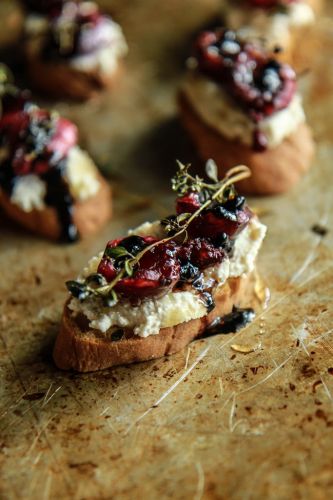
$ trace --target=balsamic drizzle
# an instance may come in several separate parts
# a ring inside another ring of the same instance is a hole
[[[73,243],[79,239],[79,235],[78,230],[73,221],[73,209],[74,201],[69,189],[68,184],[64,177],[64,172],[66,168],[67,159],[64,159],[55,166],[50,168],[48,172],[42,177],[47,185],[47,191],[45,199],[46,204],[55,208],[57,212],[58,219],[61,226],[61,233],[60,240],[64,242]]]
[[[46,183],[47,189],[46,195],[44,201],[48,206],[52,207],[56,210],[61,229],[60,241],[71,243],[77,241],[79,238],[78,230],[73,221],[73,209],[74,201],[69,189],[65,176],[67,162],[67,158],[57,161],[54,154],[50,156],[49,154],[45,153],[45,148],[53,134],[54,128],[51,120],[46,119],[39,122],[30,117],[30,121],[29,125],[25,131],[23,137],[19,137],[19,141],[12,144],[9,132],[9,139],[4,129],[0,142],[0,146],[5,148],[9,144],[9,156],[0,165],[0,185],[5,192],[11,197],[16,181],[24,176],[16,173],[14,169],[13,162],[16,154],[22,147],[22,140],[23,142],[24,154],[34,153],[38,162],[44,161],[47,166],[46,171],[38,173],[34,172],[33,164],[28,173],[35,174]]]
[[[232,312],[222,317],[218,317],[209,325],[204,333],[204,336],[211,336],[219,334],[224,334],[235,333],[243,328],[255,318],[255,313],[252,308],[242,309],[234,306]]]

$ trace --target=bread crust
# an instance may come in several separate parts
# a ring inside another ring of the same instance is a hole
[[[251,177],[237,183],[237,190],[246,194],[253,194],[266,195],[282,193],[289,190],[298,182],[300,178],[310,167],[314,154],[314,144],[310,128],[305,124],[301,124],[293,134],[284,139],[282,143],[276,147],[262,152],[255,152],[250,147],[239,142],[229,140],[220,133],[202,121],[194,109],[185,94],[181,92],[179,102],[182,122],[198,151],[200,157],[205,161],[210,158],[214,159],[218,166],[219,173],[222,177],[227,170],[238,164],[245,164],[251,169],[252,173]]]
[[[222,317],[232,311],[233,306],[242,307],[254,307],[256,300],[254,291],[255,277],[254,272],[247,275],[237,278],[231,278],[222,286],[218,288],[214,296],[216,306],[213,311],[203,318],[193,320],[171,327],[161,329],[158,335],[154,335],[144,338],[135,335],[131,332],[125,332],[125,337],[117,341],[109,339],[99,331],[90,329],[87,321],[82,325],[79,319],[73,316],[68,307],[68,300],[65,305],[63,313],[61,327],[54,346],[53,357],[58,368],[65,370],[74,370],[80,372],[86,372],[104,369],[114,366],[150,360],[173,354],[181,350],[192,341],[201,336],[216,317]]]
[[[78,229],[81,238],[83,238],[98,231],[109,219],[112,213],[111,204],[111,189],[109,183],[98,173],[98,179],[100,184],[100,188],[96,194],[84,201],[76,201],[73,206],[73,221]],[[55,208],[47,206],[42,210],[35,209],[30,212],[25,212],[18,206],[11,202],[10,198],[5,192],[0,190],[0,205],[9,217],[23,227],[36,234],[52,240],[58,240],[61,236],[61,228]]]
[[[116,71],[109,74],[103,73],[95,69],[84,71],[75,68],[65,61],[46,61],[41,58],[37,45],[39,40],[27,44],[26,55],[27,53],[27,70],[32,86],[36,89],[43,93],[56,98],[68,98],[73,100],[82,101],[90,99],[95,97],[105,88],[113,86],[117,80],[121,71],[122,64],[120,62]]]

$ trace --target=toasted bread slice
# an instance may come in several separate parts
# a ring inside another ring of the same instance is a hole
[[[56,98],[69,98],[73,100],[84,101],[92,98],[96,96],[105,88],[113,86],[121,71],[122,66],[120,62],[116,71],[109,74],[94,69],[83,71],[75,68],[65,61],[50,61],[42,59],[33,43],[29,48],[29,44],[26,51],[27,57],[27,69],[30,81],[34,88],[47,95]]]
[[[231,141],[205,123],[193,108],[186,95],[182,92],[179,98],[181,117],[184,126],[196,147],[200,157],[204,160],[213,158],[218,166],[220,176],[224,175],[228,169],[237,164],[245,164],[251,169],[252,173],[251,177],[241,181],[237,185],[239,191],[248,194],[258,194],[265,195],[282,193],[290,189],[298,182],[300,178],[310,167],[314,154],[314,144],[310,128],[305,123],[299,126],[295,133],[284,139],[278,147],[261,152],[253,151],[250,147],[237,141]]]
[[[84,237],[96,232],[108,221],[111,216],[111,189],[109,184],[102,176],[98,174],[98,179],[101,187],[95,195],[83,201],[76,201],[73,207],[73,222],[78,230],[80,237]],[[4,192],[0,190],[0,205],[8,216],[22,226],[32,232],[52,240],[58,240],[61,236],[61,226],[55,208],[48,206],[41,210],[35,209],[29,212],[25,212],[17,205],[11,202],[10,197]]]
[[[82,316],[74,316],[66,303],[63,314],[61,328],[56,341],[53,354],[54,360],[58,367],[65,370],[71,369],[80,372],[86,372],[104,369],[109,367],[154,359],[173,354],[181,350],[192,341],[203,335],[207,328],[216,318],[224,316],[232,311],[233,306],[242,307],[254,307],[256,300],[254,289],[255,285],[255,277],[254,272],[238,278],[229,278],[225,284],[217,289],[214,296],[216,307],[208,314],[200,319],[196,319],[171,327],[161,329],[158,335],[152,335],[145,338],[134,335],[132,331],[124,331],[123,337],[119,340],[114,340],[109,336],[89,327],[88,320]]]

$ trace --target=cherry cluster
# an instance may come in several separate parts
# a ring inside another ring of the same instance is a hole
[[[33,173],[39,175],[46,173],[54,162],[58,162],[66,156],[69,150],[77,141],[77,128],[73,123],[31,103],[29,93],[18,90],[16,96],[7,94],[3,97],[3,110],[0,119],[0,130],[2,146],[6,152],[6,156],[10,159],[14,177]]]
[[[164,243],[153,245],[159,241],[152,237],[129,236],[123,239],[112,240],[108,244],[98,268],[98,273],[104,277],[108,283],[115,279],[123,265],[123,259],[126,259],[126,254],[116,258],[110,257],[110,249],[120,248],[135,257],[146,248],[151,247],[142,256],[135,267],[132,275],[119,280],[114,287],[115,292],[125,297],[136,299],[162,295],[177,285],[191,284],[195,287],[195,282],[200,279],[203,270],[224,260],[232,247],[232,242],[239,232],[243,230],[253,215],[246,205],[243,197],[236,195],[224,203],[217,203],[200,213],[190,224],[188,228],[188,237],[184,243],[172,239]],[[199,193],[190,192],[177,199],[176,209],[178,215],[185,213],[195,213],[202,204]]]
[[[229,95],[233,97],[236,101],[250,116],[256,123],[262,119],[288,106],[292,99],[296,90],[296,75],[291,67],[274,59],[260,47],[253,43],[240,40],[234,31],[223,29],[213,31],[206,31],[199,36],[194,46],[194,55],[198,63],[198,70],[226,88]]]

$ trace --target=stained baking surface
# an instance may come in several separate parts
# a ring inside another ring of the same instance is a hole
[[[75,276],[86,260],[127,227],[170,213],[171,209],[168,180],[174,169],[174,157],[189,161],[194,156],[176,118],[175,91],[181,77],[182,63],[193,33],[217,14],[217,2],[207,0],[158,2],[143,0],[134,2],[114,1],[114,14],[124,27],[131,51],[114,93],[83,105],[58,104],[59,110],[78,122],[86,147],[112,174],[115,198],[115,218],[96,238],[71,247],[53,245],[20,231],[2,217],[0,224],[0,351],[1,374],[0,445],[0,498],[49,499],[64,498],[86,499],[147,497],[202,498],[327,498],[333,495],[332,465],[333,389],[333,266],[332,186],[333,182],[333,22],[328,16],[318,28],[323,41],[312,71],[302,78],[306,110],[318,144],[316,159],[310,174],[288,195],[251,201],[270,230],[261,253],[260,272],[271,289],[271,300],[266,310],[240,333],[200,340],[176,355],[160,360],[83,375],[61,372],[52,364],[51,349],[58,329],[62,306],[67,294],[63,282]]]

